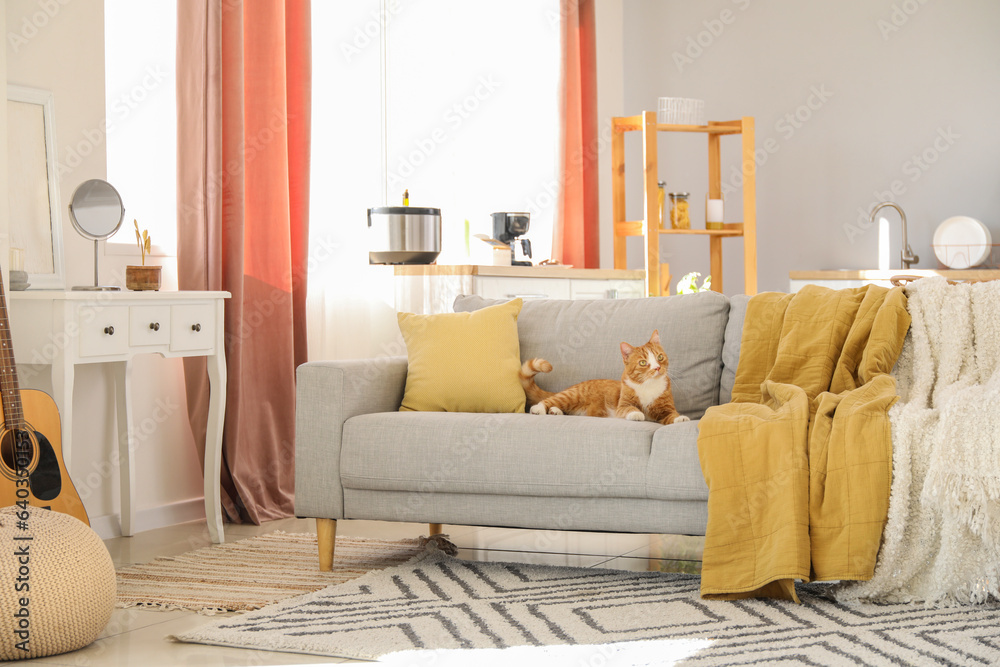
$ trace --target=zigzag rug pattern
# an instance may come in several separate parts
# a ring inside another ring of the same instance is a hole
[[[355,580],[214,623],[177,637],[182,641],[343,657],[374,659],[400,650],[497,649],[520,646],[589,645],[667,640],[662,650],[679,650],[682,664],[701,665],[788,662],[803,664],[995,664],[1000,662],[1000,604],[931,610],[918,605],[843,605],[826,598],[823,585],[800,586],[801,605],[768,600],[708,601],[700,599],[697,576],[522,564],[462,561],[432,549],[408,564],[368,574]]]

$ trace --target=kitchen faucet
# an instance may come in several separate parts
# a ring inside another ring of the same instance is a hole
[[[901,269],[909,269],[911,264],[919,263],[919,257],[913,253],[907,239],[907,224],[906,217],[902,209],[895,202],[882,202],[873,209],[870,215],[869,221],[872,225],[875,220],[876,213],[883,208],[887,207],[891,207],[898,211],[902,225],[902,234],[901,265]]]

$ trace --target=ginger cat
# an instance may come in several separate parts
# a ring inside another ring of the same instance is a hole
[[[536,358],[523,362],[520,376],[532,414],[542,415],[547,414],[560,415],[564,414],[623,418],[635,421],[647,420],[667,424],[689,421],[688,417],[680,415],[675,408],[667,370],[668,361],[660,342],[658,330],[654,331],[648,343],[636,348],[622,341],[621,352],[625,367],[620,381],[601,379],[584,381],[558,393],[548,392],[537,386],[533,377],[539,372],[550,372],[553,366],[546,360]]]

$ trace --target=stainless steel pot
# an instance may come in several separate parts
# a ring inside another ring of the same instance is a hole
[[[441,252],[441,219],[440,208],[400,207],[380,207],[368,209],[369,258],[370,264],[431,264]]]

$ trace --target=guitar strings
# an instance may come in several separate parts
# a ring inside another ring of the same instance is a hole
[[[16,470],[18,453],[23,449],[30,451],[28,468],[35,463],[38,453],[31,436],[25,426],[16,367],[14,360],[12,338],[10,331],[8,313],[3,286],[2,275],[0,275],[0,360],[2,364],[0,371],[0,388],[4,420],[4,429],[9,435],[9,441],[12,448],[10,459]],[[8,468],[6,460],[3,467]]]

